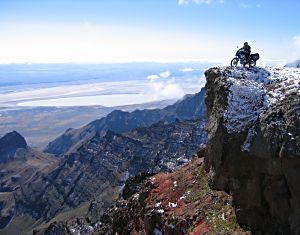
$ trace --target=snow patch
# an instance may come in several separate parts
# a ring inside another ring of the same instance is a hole
[[[260,113],[266,110],[269,106],[281,101],[288,95],[293,93],[300,94],[300,69],[294,68],[276,68],[272,67],[243,69],[244,68],[225,68],[220,67],[221,74],[228,79],[225,81],[229,87],[228,104],[227,110],[224,113],[225,126],[226,126],[228,133],[243,132],[241,131],[249,130],[249,132],[245,142],[241,149],[244,151],[249,151],[252,137],[256,134],[253,129],[250,129],[255,122],[259,117]]]
[[[241,150],[245,152],[250,152],[251,148],[252,141],[256,135],[258,133],[255,130],[255,126],[251,126],[249,130],[245,141],[241,147]]]
[[[159,202],[155,204],[155,207],[160,207],[162,204],[162,202]]]
[[[175,203],[169,202],[168,205],[168,207],[172,208],[176,208],[177,207],[177,203]]]
[[[155,228],[153,232],[153,235],[163,235],[163,233],[160,229],[156,228]]]
[[[228,133],[241,132],[246,130],[251,125],[256,121],[259,116],[260,111],[265,107],[266,103],[266,93],[264,89],[263,85],[251,80],[230,78],[228,80],[229,86],[230,84],[228,99],[228,105],[227,109],[224,114],[224,117]]]
[[[158,209],[157,211],[159,214],[163,214],[164,212],[164,210],[163,209]]]

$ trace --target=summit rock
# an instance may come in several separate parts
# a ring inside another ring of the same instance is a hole
[[[209,173],[211,186],[215,189],[226,191],[233,195],[236,209],[237,219],[240,224],[254,231],[271,234],[298,234],[300,230],[299,224],[300,218],[300,104],[300,70],[295,68],[254,68],[250,69],[221,67],[206,70],[206,100],[208,115],[208,152],[205,162],[206,169]]]

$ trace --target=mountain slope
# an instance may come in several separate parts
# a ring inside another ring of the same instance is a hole
[[[46,175],[50,172],[57,166],[59,159],[53,156],[38,151],[27,146],[25,139],[21,135],[16,132],[12,132],[5,135],[1,140],[0,150],[2,154],[5,152],[5,156],[11,156],[0,163],[0,231],[10,234],[15,234],[14,227],[22,225],[18,223],[14,225],[12,221],[15,217],[18,206],[15,195],[21,193],[23,187],[29,182],[31,182],[35,179],[39,179]],[[14,230],[8,230],[4,229],[9,223]],[[23,220],[24,223],[28,223],[26,226],[32,223],[31,219]]]
[[[206,143],[207,136],[205,128],[205,122],[201,120],[181,121],[177,120],[169,124],[162,122],[156,123],[149,127],[142,127],[124,134],[119,134],[108,130],[104,135],[97,134],[81,146],[77,151],[66,156],[61,161],[58,167],[46,176],[37,178],[21,186],[21,190],[15,193],[16,203],[21,210],[18,212],[25,212],[40,222],[35,225],[46,226],[42,224],[56,220],[66,220],[74,216],[81,216],[88,212],[91,200],[98,201],[100,215],[106,207],[112,206],[115,197],[116,198],[128,177],[143,172],[151,172],[170,171],[189,161],[200,145]]]
[[[205,89],[203,88],[200,92],[194,95],[188,95],[182,100],[163,109],[145,110],[138,110],[131,112],[126,112],[118,110],[112,112],[105,117],[94,121],[83,127],[78,129],[69,129],[62,135],[53,141],[49,143],[44,152],[60,155],[73,152],[81,146],[85,142],[94,136],[96,132],[100,132],[100,134],[104,134],[108,129],[117,133],[124,133],[138,127],[149,126],[160,121],[172,122],[177,119],[182,120],[188,120],[200,118],[206,118],[206,108],[204,103]]]
[[[140,174],[127,180],[122,196],[113,207],[109,208],[98,221],[94,221],[97,214],[97,202],[93,202],[91,206],[86,220],[82,219],[77,219],[71,220],[65,223],[52,223],[45,232],[46,235],[54,234],[58,234],[64,231],[75,234],[91,234],[95,235],[120,234],[184,234],[194,235],[215,234],[238,234],[243,235],[250,234],[245,231],[237,224],[236,217],[233,206],[232,197],[224,192],[211,190],[208,185],[208,176],[204,169],[204,158],[205,149],[198,151],[198,156],[194,156],[192,161],[179,169],[171,173],[160,173],[155,175],[145,174]]]

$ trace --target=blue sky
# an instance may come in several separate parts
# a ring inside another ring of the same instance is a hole
[[[252,47],[253,51],[259,52],[264,60],[291,60],[300,57],[300,0],[160,0],[33,0],[0,0],[0,63],[19,62],[87,62],[154,61],[226,60],[232,57],[237,46],[241,46],[244,41],[248,41]]]

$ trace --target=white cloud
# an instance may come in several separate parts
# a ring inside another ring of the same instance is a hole
[[[184,69],[180,69],[179,71],[184,72],[192,72],[196,70],[192,68],[182,68]]]
[[[224,4],[225,2],[225,0],[178,0],[178,5],[182,6],[183,5],[188,5],[193,3],[196,4],[206,4],[208,5],[212,3]],[[247,9],[256,7],[258,8],[262,5],[258,4],[254,5],[253,4],[237,1],[238,2],[238,6],[241,8]]]
[[[157,75],[150,75],[146,77],[148,78],[147,79],[151,80],[155,80],[161,78]]]
[[[190,3],[203,4],[209,4],[213,1],[211,0],[178,0],[178,5],[186,5]]]
[[[165,79],[170,77],[171,75],[171,74],[168,70],[166,71],[165,71],[161,73],[159,73],[159,75],[154,74],[147,76],[147,80],[148,79],[153,82],[154,81],[155,81],[161,78]]]
[[[145,94],[153,96],[153,100],[173,99],[177,99],[182,98],[185,94],[185,93],[184,89],[180,83],[176,82],[176,79],[171,77],[171,73],[169,70],[165,70],[167,71],[162,72],[157,75],[150,75],[146,78],[150,80],[148,84],[147,89],[144,90]]]
[[[177,99],[183,97],[185,93],[182,87],[178,84],[173,81],[175,80],[161,81],[155,81],[151,80],[149,87],[150,89],[146,92],[149,93],[154,96],[153,97],[154,100],[169,99]]]
[[[184,96],[184,92],[182,88],[177,84],[167,84],[161,91],[162,98],[163,97],[170,99],[175,98],[180,98]]]
[[[168,71],[166,71],[161,73],[158,75],[162,78],[167,78],[171,76],[171,73]]]
[[[298,47],[300,47],[300,35],[296,35],[298,36],[293,37],[294,44]]]

